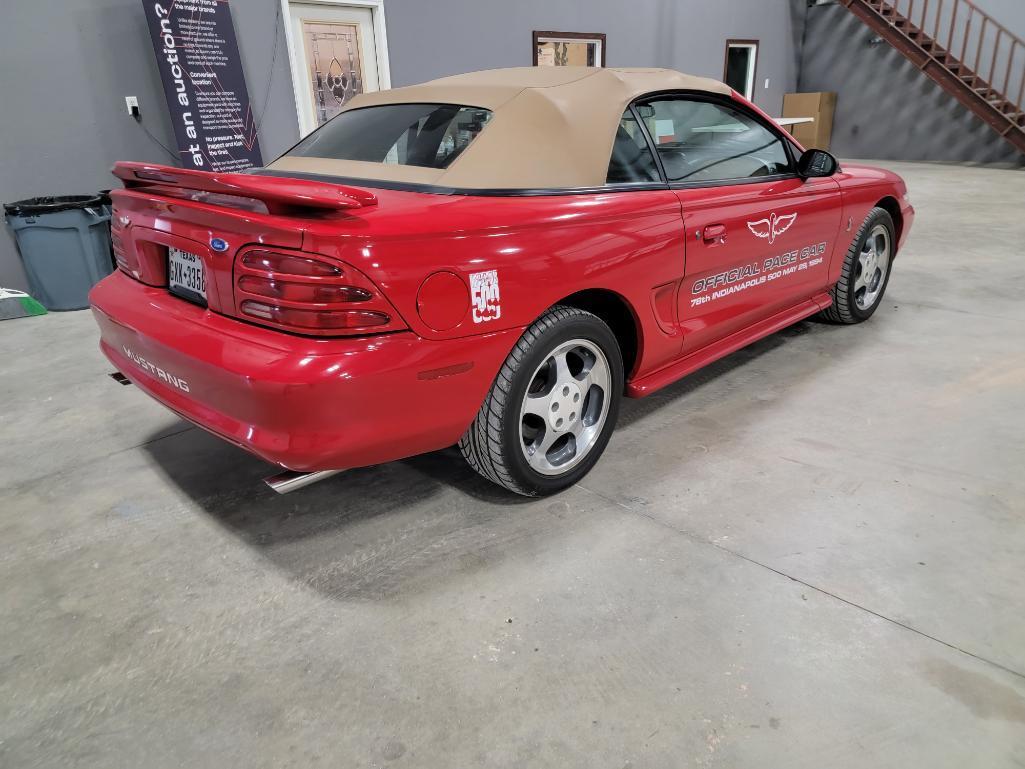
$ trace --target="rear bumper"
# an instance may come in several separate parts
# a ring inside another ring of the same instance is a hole
[[[514,330],[450,341],[429,341],[409,332],[350,339],[313,339],[286,334],[224,317],[116,272],[95,286],[89,298],[101,332],[101,349],[117,369],[148,394],[187,419],[270,462],[297,471],[340,469],[376,464],[443,448],[455,443],[473,419],[503,361],[521,332]]]

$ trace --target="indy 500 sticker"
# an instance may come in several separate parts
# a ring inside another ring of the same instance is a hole
[[[501,314],[499,284],[496,270],[470,273],[472,312],[473,323],[480,323],[499,319]]]
[[[824,255],[827,249],[827,244],[823,242],[745,265],[699,279],[691,287],[692,298],[689,304],[694,307],[708,302],[810,269],[824,263]]]

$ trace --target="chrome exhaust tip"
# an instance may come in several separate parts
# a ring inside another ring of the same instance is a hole
[[[344,471],[341,470],[329,470],[304,473],[295,471],[286,470],[278,474],[264,479],[265,483],[278,494],[286,494],[325,479]]]

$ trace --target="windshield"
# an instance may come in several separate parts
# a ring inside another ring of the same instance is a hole
[[[491,117],[491,112],[482,108],[444,104],[393,104],[354,109],[341,113],[301,141],[284,157],[310,157],[372,162],[446,169],[471,143]]]

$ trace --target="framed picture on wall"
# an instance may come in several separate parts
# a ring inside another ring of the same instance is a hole
[[[534,30],[533,35],[533,66],[581,66],[606,67],[606,35],[602,33],[589,33],[538,31]]]

